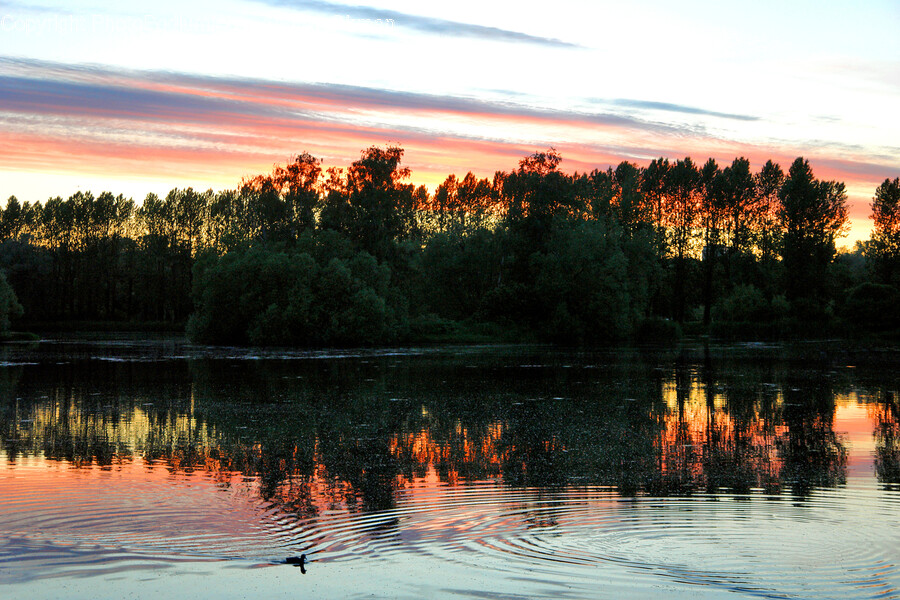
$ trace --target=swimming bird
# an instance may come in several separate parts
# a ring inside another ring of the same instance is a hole
[[[305,554],[301,554],[299,557],[293,556],[285,559],[284,563],[289,564],[300,567],[301,573],[306,574],[305,566],[307,559]]]

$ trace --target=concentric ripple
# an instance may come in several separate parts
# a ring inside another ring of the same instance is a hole
[[[97,564],[112,565],[108,568],[130,570],[137,560],[159,565],[188,560],[240,560],[266,562],[284,556],[283,542],[276,533],[278,518],[285,518],[246,488],[222,486],[208,477],[172,477],[164,469],[128,468],[117,470],[93,469],[87,472],[57,465],[33,464],[0,472],[0,575],[8,578],[58,576],[60,572],[98,573]],[[51,567],[36,572],[29,567],[36,561]]]
[[[164,567],[185,560],[240,560],[251,566],[305,551],[313,562],[325,564],[358,560],[397,563],[417,560],[512,576],[525,571],[560,580],[617,576],[649,581],[663,580],[763,597],[896,597],[900,578],[900,494],[860,488],[817,492],[800,503],[781,496],[698,496],[687,498],[621,498],[613,488],[575,487],[552,490],[508,487],[493,481],[457,486],[423,484],[403,490],[393,509],[371,513],[337,509],[302,518],[259,500],[249,487],[223,486],[208,477],[174,478],[163,472],[132,478],[130,471],[85,473],[61,468],[36,477],[21,467],[5,472],[0,493],[0,563],[7,579],[108,573],[123,570]],[[32,569],[35,564],[53,565],[48,569]]]
[[[798,505],[783,497],[755,495],[738,498],[703,496],[688,498],[621,498],[612,490],[600,488],[574,488],[555,491],[506,488],[488,483],[458,488],[437,488],[408,491],[395,510],[365,515],[341,514],[292,524],[290,535],[298,545],[314,548],[318,560],[393,559],[413,553],[477,569],[514,574],[524,568],[558,577],[588,577],[598,569],[626,571],[636,578],[662,578],[692,585],[708,586],[765,597],[893,597],[900,582],[898,512],[900,496],[833,492],[814,496]]]
[[[515,487],[509,481],[538,481],[544,461],[555,461],[552,482],[616,482],[617,478],[591,477],[596,460],[631,463],[629,449],[609,440],[651,405],[641,390],[598,377],[587,392],[549,376],[558,367],[528,358],[490,363],[472,388],[459,384],[451,407],[444,411],[445,394],[422,394],[425,385],[379,353],[341,354],[347,364],[301,368],[288,362],[335,356],[228,350],[216,365],[196,364],[157,369],[151,361],[205,360],[210,349],[137,345],[114,351],[89,344],[76,353],[53,347],[53,360],[69,357],[74,365],[34,368],[17,360],[11,376],[22,378],[6,403],[0,453],[0,598],[94,597],[91,588],[125,581],[106,596],[178,597],[184,581],[199,573],[196,597],[296,597],[298,580],[323,593],[313,597],[420,597],[563,598],[627,597],[900,598],[900,492],[890,470],[897,416],[875,394],[843,399],[824,416],[824,444],[806,444],[803,405],[768,396],[781,386],[749,390],[769,400],[758,405],[776,413],[748,454],[714,454],[732,447],[707,445],[705,458],[730,457],[725,466],[762,456],[768,469],[800,451],[772,485],[768,476],[746,480],[775,491],[697,493],[730,477],[697,478],[688,484],[640,488],[694,495],[622,497],[617,488],[594,485]],[[678,379],[661,377],[661,394],[671,387],[673,404],[655,408],[669,437],[645,441],[665,459],[669,450],[704,474],[698,451],[712,423],[729,432],[722,396],[676,395]],[[476,402],[498,371],[527,368],[537,388],[507,394],[502,381],[483,404]],[[297,568],[269,568],[303,552],[309,558],[308,574]],[[592,404],[596,410],[570,431],[559,424]],[[822,452],[839,459],[807,478],[797,467],[822,465]],[[360,383],[332,396],[331,387],[344,376]],[[142,586],[153,578],[171,581],[154,596]],[[218,594],[240,581],[250,582],[253,591]],[[81,372],[100,365],[101,386]],[[256,359],[268,363],[258,370],[235,364]],[[82,595],[68,596],[66,586],[82,583]],[[595,397],[594,389],[614,389],[613,398]],[[798,413],[788,425],[777,411]],[[258,583],[281,595],[257,594]],[[381,370],[398,376],[373,379]],[[570,460],[581,449],[587,460]]]

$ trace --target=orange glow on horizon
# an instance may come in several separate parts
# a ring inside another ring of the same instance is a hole
[[[694,132],[687,136],[666,126],[588,114],[492,104],[481,102],[360,89],[345,97],[336,89],[314,86],[262,85],[241,87],[233,82],[192,78],[146,79],[133,74],[114,73],[101,81],[113,89],[136,89],[148,92],[159,105],[139,106],[76,104],[63,96],[42,97],[30,116],[10,120],[0,141],[0,187],[4,171],[15,174],[15,181],[43,187],[43,194],[25,189],[0,189],[0,194],[34,202],[75,193],[73,189],[47,189],[43,174],[67,175],[69,180],[82,176],[108,179],[110,189],[119,181],[159,180],[174,187],[219,190],[237,187],[242,178],[260,174],[304,151],[322,158],[324,167],[347,167],[367,146],[396,143],[405,149],[404,163],[412,169],[411,183],[433,189],[451,174],[461,177],[470,171],[479,177],[492,177],[495,172],[515,169],[522,157],[554,146],[563,156],[562,169],[569,173],[602,170],[626,160],[645,167],[653,157],[665,156],[673,160],[689,155],[701,165],[710,155],[723,167],[739,156],[747,157],[756,171],[770,158],[786,170],[798,153],[809,159],[818,179],[837,179],[847,183],[851,224],[849,237],[839,242],[842,246],[867,237],[871,229],[868,204],[886,169],[853,161],[852,155],[838,161],[816,152],[805,152],[783,147],[765,147]],[[97,75],[69,74],[70,82],[95,83]]]

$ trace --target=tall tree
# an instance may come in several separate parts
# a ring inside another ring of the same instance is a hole
[[[778,215],[784,234],[782,256],[785,273],[785,288],[788,300],[792,302],[796,316],[803,318],[820,318],[829,296],[829,269],[836,252],[835,241],[845,231],[848,217],[844,184],[831,181],[820,181],[815,178],[808,161],[799,156],[793,163],[778,195],[779,203]]]
[[[442,233],[447,231],[455,213],[458,209],[458,198],[457,193],[458,181],[455,175],[451,173],[436,189],[431,200],[431,213],[434,223],[433,228],[437,233]]]
[[[294,157],[292,161],[284,167],[276,167],[273,178],[287,206],[290,218],[289,233],[292,238],[296,238],[301,232],[312,229],[315,225],[315,212],[320,204],[322,182],[321,178],[322,172],[321,161],[305,152]]]
[[[517,170],[507,174],[504,179],[502,192],[504,197],[505,213],[505,223],[507,227],[524,237],[533,249],[542,248],[548,239],[554,217],[566,215],[583,214],[583,207],[576,206],[573,179],[558,170],[563,157],[553,148],[547,151],[535,153],[521,160]]]
[[[416,227],[415,211],[417,207],[414,185],[403,183],[410,175],[410,168],[400,166],[404,150],[396,146],[381,148],[374,146],[362,152],[361,158],[353,163],[347,172],[346,183],[347,200],[350,210],[350,235],[360,248],[380,259],[390,256],[395,242],[413,235]]]
[[[652,221],[655,227],[660,256],[664,256],[666,243],[666,228],[664,220],[666,212],[667,180],[670,167],[669,160],[661,157],[652,161],[642,172],[641,179],[641,191],[648,206]]]
[[[11,319],[23,315],[23,308],[19,303],[12,287],[7,281],[6,277],[2,271],[0,271],[0,337],[8,336],[10,331]]]
[[[25,209],[14,194],[8,198],[6,206],[0,213],[0,240],[17,239],[23,231],[25,227],[24,218],[26,214],[27,204]]]
[[[875,196],[871,205],[874,227],[869,241],[867,254],[873,260],[873,268],[877,279],[883,283],[900,287],[900,177],[893,180],[887,179],[876,189]]]
[[[686,310],[686,282],[688,275],[687,259],[691,251],[700,212],[698,202],[701,180],[700,172],[689,156],[683,160],[679,160],[668,170],[665,181],[666,196],[665,221],[675,261],[674,300],[674,317],[680,322],[684,321]]]
[[[749,218],[755,196],[755,182],[750,169],[750,164],[748,159],[742,157],[734,159],[730,166],[722,170],[724,208],[728,212],[729,242],[729,261],[733,260],[736,255],[750,251],[752,228]]]
[[[701,215],[704,239],[702,257],[704,283],[703,284],[703,323],[708,326],[710,322],[714,291],[713,286],[715,273],[721,242],[721,232],[723,216],[723,176],[715,160],[710,158],[704,165],[700,172],[701,204]]]
[[[755,181],[756,197],[752,214],[752,226],[756,234],[756,243],[759,250],[764,292],[770,298],[774,294],[775,284],[777,278],[775,274],[778,252],[781,242],[781,232],[778,221],[779,192],[784,181],[784,174],[780,166],[769,159],[754,177]]]
[[[633,235],[637,230],[648,227],[652,222],[651,211],[644,199],[641,189],[642,179],[641,169],[632,163],[623,160],[611,174],[614,199],[614,210],[626,233]]]

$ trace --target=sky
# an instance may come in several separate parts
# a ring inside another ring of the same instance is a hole
[[[66,1],[0,2],[0,196],[36,202],[82,190],[108,190],[141,200],[149,191],[162,195],[174,187],[226,189],[306,151],[322,159],[326,166],[348,166],[369,145],[401,144],[414,182],[433,188],[449,174],[486,176],[516,167],[520,158],[553,146],[563,155],[563,170],[584,172],[629,160],[645,166],[654,157],[716,159],[722,167],[741,155],[757,170],[771,157],[786,170],[797,155],[809,159],[817,177],[847,183],[852,229],[844,244],[869,236],[870,203],[879,182],[900,176],[900,4],[895,0],[870,0],[855,6],[826,0],[635,2],[561,0],[541,4],[499,1],[345,3],[322,0],[217,0],[134,2]]]

